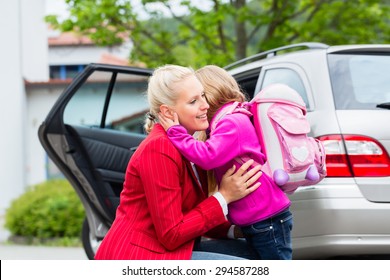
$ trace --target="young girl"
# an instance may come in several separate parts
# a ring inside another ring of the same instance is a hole
[[[187,129],[179,124],[180,116],[174,113],[171,119],[159,114],[160,122],[167,131],[167,135],[174,145],[187,159],[205,169],[214,171],[217,182],[221,182],[222,175],[234,164],[240,166],[234,159],[240,155],[254,159],[258,164],[264,164],[265,156],[262,152],[256,133],[249,114],[241,113],[228,114],[220,120],[213,131],[209,131],[208,139],[204,142],[195,140],[193,136],[188,134]],[[263,173],[258,181],[262,184],[257,190],[245,197],[228,205],[228,218],[234,224],[240,226],[247,241],[257,252],[259,259],[292,259],[291,231],[292,227],[292,215],[289,210],[290,202],[287,196],[274,182],[270,177]],[[240,90],[239,86],[232,76],[220,67],[210,65],[197,70],[197,76],[203,86],[210,107],[208,111],[208,120],[211,120],[214,115],[226,105],[234,101],[245,102],[245,96]]]

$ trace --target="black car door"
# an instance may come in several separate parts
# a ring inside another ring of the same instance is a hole
[[[92,64],[87,66],[83,72],[79,74],[61,95],[40,127],[38,132],[41,143],[51,159],[73,186],[79,196],[87,211],[92,211],[110,226],[115,216],[115,211],[119,203],[119,195],[122,189],[124,175],[128,161],[136,148],[145,137],[143,130],[144,115],[149,110],[145,93],[148,79],[153,70],[148,69],[96,64]]]

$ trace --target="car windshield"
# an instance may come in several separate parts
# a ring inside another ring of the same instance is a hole
[[[388,70],[390,67],[390,55],[372,54],[329,54],[328,59],[332,86],[335,102],[336,109],[346,110],[365,109],[378,109],[378,105],[390,102],[390,73]]]

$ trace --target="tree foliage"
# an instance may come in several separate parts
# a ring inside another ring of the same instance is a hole
[[[388,16],[390,8],[387,0],[241,0],[205,0],[201,1],[177,0],[174,7],[171,0],[160,1],[148,0],[137,1],[127,0],[65,0],[69,9],[69,17],[62,21],[55,15],[46,16],[46,21],[52,24],[54,28],[64,31],[73,31],[90,37],[98,45],[112,45],[120,43],[129,36],[134,46],[129,59],[133,61],[141,61],[152,67],[167,63],[172,63],[197,67],[207,64],[225,65],[234,61],[264,50],[288,44],[309,41],[314,41],[331,44],[374,43],[390,43],[390,20]],[[186,12],[179,13],[183,8]]]

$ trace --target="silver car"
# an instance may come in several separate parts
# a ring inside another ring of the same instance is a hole
[[[312,135],[322,140],[326,148],[328,176],[318,185],[300,188],[291,196],[294,219],[293,238],[293,259],[302,259],[375,254],[390,254],[390,71],[390,45],[336,46],[331,47],[316,43],[304,43],[267,51],[226,67],[250,97],[269,84],[277,82],[286,84],[298,91],[306,102]],[[54,163],[70,182],[79,196],[86,211],[86,218],[83,225],[82,240],[87,255],[91,259],[114,219],[128,160],[145,136],[141,126],[148,107],[144,94],[152,69],[96,64],[91,64],[77,76],[57,101],[39,129],[39,138],[50,159],[49,165]]]
[[[327,155],[327,177],[318,185],[299,188],[291,197],[294,218],[293,235],[293,259],[335,257],[345,255],[374,254],[390,254],[390,70],[390,45],[361,45],[329,46],[317,43],[304,43],[279,48],[265,52],[235,63],[225,68],[237,79],[250,97],[271,83],[284,83],[298,91],[306,103],[308,110],[307,116],[311,124],[311,135],[323,140]]]

